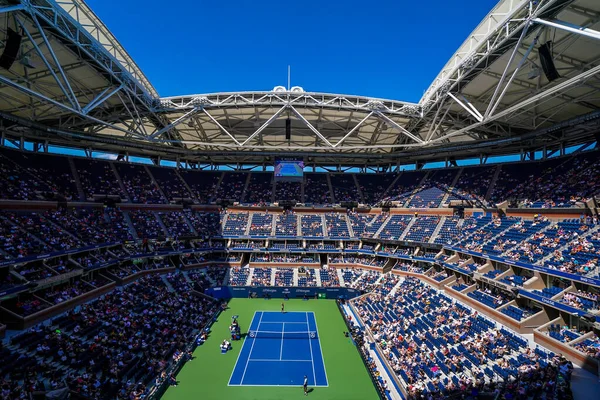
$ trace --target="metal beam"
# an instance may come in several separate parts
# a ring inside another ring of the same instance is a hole
[[[121,85],[116,88],[108,93],[106,93],[109,89],[108,87],[104,90],[94,99],[86,106],[82,109],[83,114],[87,114],[94,109],[103,103],[123,88],[123,85]]]
[[[521,102],[498,113],[490,116],[485,120],[471,125],[432,140],[427,143],[435,143],[464,133],[512,113],[553,94],[583,81],[595,75],[600,73],[600,66],[598,66],[570,79],[526,99]]]
[[[283,113],[283,111],[287,109],[289,107],[284,105],[284,106],[280,108],[277,112],[266,121],[253,133],[243,142],[242,141],[242,146],[244,146],[252,139],[257,135],[259,134],[265,129]]]
[[[77,98],[69,82],[65,73],[62,68],[61,64],[57,57],[43,28],[40,23],[35,14],[32,14],[32,18],[35,24],[38,29],[41,36],[59,72],[68,91],[65,93],[74,107],[81,112],[81,107]]]
[[[600,32],[592,29],[583,27],[563,21],[557,20],[550,21],[539,18],[535,18],[533,21],[540,24],[564,30],[573,33],[578,34],[595,39],[600,40]]]
[[[512,53],[506,65],[502,75],[492,96],[488,105],[488,107],[483,115],[485,119],[491,114],[491,110],[500,91],[510,68],[515,57],[523,41],[526,36],[530,26],[530,21],[524,27],[518,40]],[[511,77],[514,78],[514,75]]]
[[[373,111],[366,116],[354,127],[342,138],[332,147],[337,147],[343,142],[356,130],[369,118],[373,115]]]
[[[464,109],[470,114],[478,121],[481,122],[483,119],[483,117],[470,103],[466,102],[470,105],[469,106],[465,104],[459,99],[455,96],[452,93],[448,92],[448,96],[450,97]]]
[[[388,116],[384,114],[379,111],[373,111],[376,115],[384,120],[401,132],[401,133],[410,138],[414,141],[420,144],[422,144],[425,142],[423,140],[416,136],[411,133],[394,121],[389,118]]]
[[[16,11],[24,10],[24,6],[21,4],[17,5],[11,6],[0,7],[0,14],[5,13]]]
[[[202,108],[202,110],[212,121],[214,123],[218,126],[220,130],[224,132],[227,135],[239,146],[241,146],[241,143],[231,134],[204,108]],[[186,141],[182,141],[180,142],[185,144]]]
[[[199,109],[192,109],[178,118],[174,121],[161,129],[155,132],[148,137],[149,140],[153,140],[157,137],[161,136],[164,133],[168,131],[178,125],[194,116],[195,114],[199,112]]]
[[[520,70],[527,60],[531,52],[537,43],[539,38],[536,36],[528,48],[526,52],[510,77],[501,93],[498,97],[495,103],[490,102],[488,109],[486,113],[486,117],[488,117],[494,113],[498,106],[501,102],[511,84]],[[498,86],[500,88],[500,82]]]
[[[54,100],[24,86],[20,85],[1,75],[0,76],[0,82],[12,88],[22,92],[30,96],[37,98],[53,105],[57,107],[82,117],[94,122],[111,128],[122,132],[136,136],[144,137],[138,134],[116,126],[112,124],[106,122],[82,113],[80,111]]]
[[[292,106],[289,106],[291,111],[316,135],[324,141],[329,147],[333,147],[332,143],[326,138],[300,113]]]

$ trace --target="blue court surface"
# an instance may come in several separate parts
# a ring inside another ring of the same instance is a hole
[[[279,312],[257,311],[254,316],[249,328],[229,382],[229,386],[302,386],[305,374],[310,387],[328,386],[328,384],[314,312]]]

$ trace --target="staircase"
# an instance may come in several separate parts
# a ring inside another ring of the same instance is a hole
[[[240,200],[240,203],[243,203],[245,200],[247,194],[247,190],[251,180],[251,173],[247,173],[247,178],[245,182],[244,186]]]
[[[199,234],[196,230],[191,222],[188,218],[185,212],[181,214],[190,230],[195,236],[199,236]]]
[[[303,236],[302,233],[301,220],[301,215],[299,214],[296,215],[297,221],[297,237],[301,237]]]
[[[271,271],[270,285],[274,287],[276,283],[275,284],[276,278],[276,269],[272,268]]]
[[[322,228],[323,237],[327,237],[328,235],[327,228],[327,224],[325,216],[325,214],[321,214],[321,218]]]
[[[365,199],[361,188],[358,181],[356,174],[352,174],[353,179],[360,197],[361,203],[365,204]]]
[[[434,243],[434,242],[438,235],[440,231],[446,220],[446,218],[444,215],[440,220],[438,224],[434,230],[428,242],[429,243]]]
[[[345,214],[344,217],[344,219],[346,222],[350,237],[352,238],[356,237],[355,236],[352,225],[350,219],[349,219],[347,214]]]
[[[408,197],[403,204],[403,207],[407,207],[407,206],[410,202],[414,196],[414,195],[418,193],[423,186],[426,181],[428,180],[430,175],[431,175],[431,171],[428,171],[423,177],[419,183]]]
[[[159,225],[163,231],[165,235],[165,237],[169,237],[169,233],[167,228],[163,221],[158,212],[154,211],[152,212],[156,219]]]
[[[496,171],[495,171],[489,187],[486,193],[485,198],[486,201],[489,201],[496,183],[501,172],[501,165],[496,166]]]
[[[335,203],[335,199],[334,192],[330,177],[330,174],[326,174],[327,183],[329,188],[330,196],[333,204]]]
[[[167,288],[169,292],[176,292],[176,291],[170,283],[166,278],[166,275],[161,275],[161,278]]]
[[[346,283],[343,276],[342,270],[336,268],[336,272],[338,277],[338,279],[340,283],[340,287],[346,287]]]
[[[464,170],[464,166],[463,168],[460,168],[457,174],[450,185],[450,190],[454,189],[460,177],[460,176]],[[451,194],[448,190],[443,197],[440,203],[440,205],[445,204],[448,202],[448,198],[449,198]]]
[[[249,268],[249,272],[248,277],[246,282],[246,286],[251,286],[252,280],[254,273],[254,268]]]
[[[67,157],[70,168],[72,174],[74,178],[80,201],[85,201],[86,197],[81,182],[79,175],[73,160],[71,157]]]
[[[201,270],[204,276],[211,284],[211,286],[219,286],[223,284],[223,282],[217,282],[209,275],[211,274],[206,273],[206,270],[202,269],[204,270]],[[226,276],[227,278],[228,280],[228,276]],[[187,272],[186,273],[187,275]]]
[[[299,269],[295,268],[293,270],[293,286],[296,287],[298,286],[298,270]]]
[[[271,237],[275,237],[276,236],[276,232],[277,216],[279,216],[274,214],[272,218],[272,226],[270,235]]]
[[[111,168],[121,189],[122,193],[126,196],[126,201],[131,202],[128,191],[127,191],[125,186],[115,165],[113,162],[109,162]]]
[[[158,183],[155,179],[151,171],[147,165],[144,165],[144,168],[151,180],[151,181],[155,186],[158,190],[161,195],[166,202],[170,201],[169,200],[169,197],[167,197],[162,189]]]
[[[183,271],[181,272],[183,276],[187,283],[192,284],[194,283],[187,273],[186,271]]]
[[[248,217],[247,224],[244,231],[244,235],[248,236],[250,233],[250,231],[252,223],[252,219],[254,215],[254,213],[249,213]]]
[[[397,290],[404,281],[403,277],[402,279],[401,277],[398,282],[392,289],[387,296],[390,298],[394,296]]]
[[[321,287],[322,286],[321,277],[318,269],[314,269],[312,270],[315,276],[316,283],[317,287]]]
[[[216,200],[216,197],[220,190],[220,187],[222,182],[224,178],[225,172],[222,172],[215,187],[214,192],[213,192],[209,201],[210,202]]]
[[[226,273],[223,279],[223,282],[221,282],[221,285],[225,286],[229,285],[230,280],[231,276],[231,268],[227,268]],[[216,286],[219,286],[219,284],[218,282]]]
[[[391,215],[388,215],[387,219],[383,222],[378,230],[374,233],[373,237],[375,238],[379,237],[379,235],[391,219]],[[373,219],[369,224],[372,224],[377,217],[377,214]]]
[[[221,222],[221,234],[224,230],[225,225],[226,226],[229,214],[227,213],[225,213]]]
[[[397,176],[396,177],[386,189],[382,195],[382,199],[386,197],[388,194],[391,188],[395,187],[395,185],[400,178],[403,173],[404,172],[399,172]],[[380,198],[379,200],[381,200]]]
[[[135,228],[127,211],[122,211],[123,217],[126,222],[130,232],[132,235],[134,239],[138,240],[140,238],[139,237]]]
[[[400,236],[398,240],[404,240],[404,239],[414,224],[416,222],[417,218],[413,217],[408,224],[405,229]]]
[[[177,170],[176,168],[175,173],[181,181],[183,185],[186,189],[188,192],[190,196],[195,202],[199,202],[198,198],[195,195],[191,188],[180,173],[178,169]]]

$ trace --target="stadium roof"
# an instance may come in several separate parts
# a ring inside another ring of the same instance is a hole
[[[33,0],[21,3],[17,0],[0,0],[0,52],[7,47],[10,29],[22,37],[16,60],[9,69],[0,68],[0,118],[3,137],[45,141],[49,143],[193,161],[223,163],[263,163],[266,157],[286,155],[302,156],[310,163],[356,165],[394,165],[421,160],[438,160],[549,149],[595,141],[599,130],[600,86],[600,3],[596,0],[507,0],[499,2],[446,64],[418,104],[356,96],[304,92],[302,88],[275,87],[274,91],[206,94],[161,98],[128,54],[92,11],[80,0]],[[540,59],[540,49],[546,47],[560,77],[549,82]],[[286,122],[290,119],[291,134],[286,138]]]

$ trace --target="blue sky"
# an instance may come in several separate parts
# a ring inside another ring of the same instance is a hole
[[[423,93],[450,57],[495,4],[497,0],[464,0],[453,2],[447,0],[362,2],[350,0],[256,1],[224,1],[182,0],[169,2],[154,0],[86,0],[90,7],[104,22],[135,60],[162,96],[248,90],[271,90],[274,86],[287,84],[287,64],[292,67],[292,85],[302,86],[306,91],[352,94],[418,102]]]

